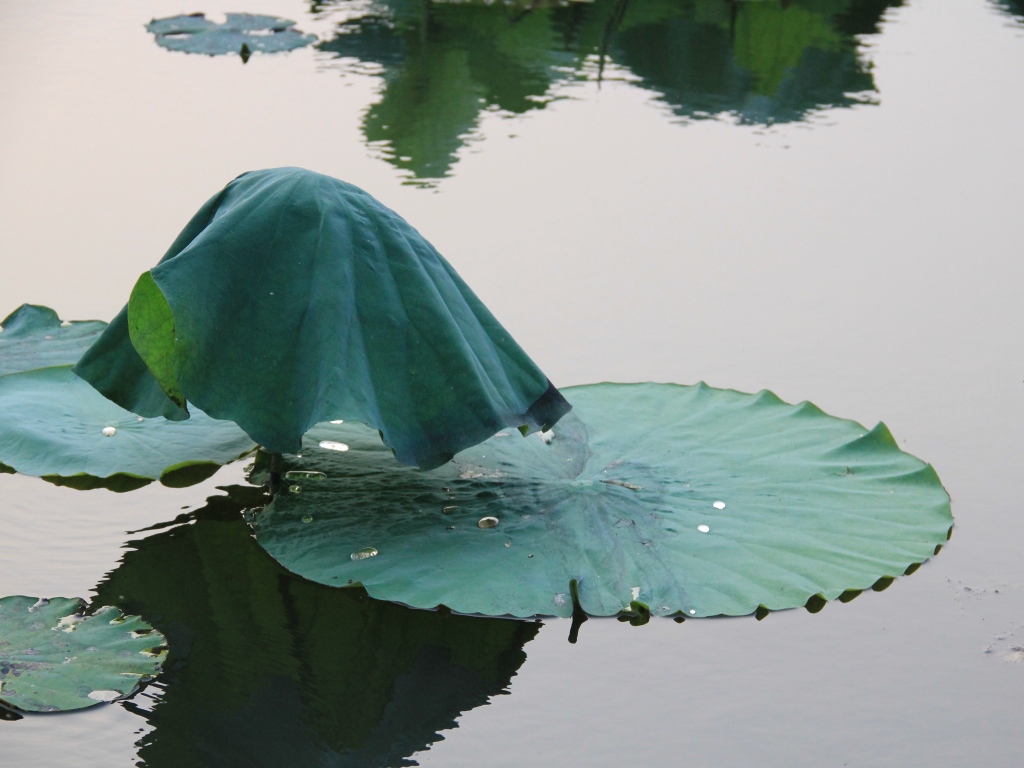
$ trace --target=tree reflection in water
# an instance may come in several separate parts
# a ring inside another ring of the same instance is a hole
[[[375,66],[385,79],[382,97],[365,116],[364,132],[368,142],[381,148],[389,161],[420,179],[445,177],[485,109],[515,115],[541,108],[560,94],[559,82],[627,76],[641,87],[654,91],[675,115],[686,120],[728,116],[740,123],[767,124],[805,120],[814,111],[877,101],[877,93],[868,62],[861,57],[859,36],[877,33],[885,10],[900,5],[901,0],[599,0],[592,2],[431,2],[427,0],[337,0],[312,3],[313,13],[345,15],[330,38],[317,44],[321,52]]]
[[[300,579],[281,568],[254,542],[240,514],[244,506],[257,503],[251,488],[234,488],[173,527],[132,543],[120,566],[99,585],[95,605],[115,605],[146,618],[168,636],[171,654],[159,680],[128,705],[154,727],[140,743],[139,764],[158,767],[223,766],[409,766],[408,756],[441,738],[439,732],[456,726],[456,717],[504,692],[525,658],[523,646],[537,634],[539,623],[454,616],[410,609],[369,599],[362,590],[325,588]]]

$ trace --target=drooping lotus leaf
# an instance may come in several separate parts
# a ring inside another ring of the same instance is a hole
[[[203,480],[221,466],[256,448],[254,442],[232,422],[215,420],[196,410],[189,421],[173,422],[160,418],[142,419],[116,405],[72,373],[69,365],[28,371],[0,377],[0,463],[26,475],[42,476],[59,484],[81,488],[104,487],[117,491],[130,490],[158,478],[167,485],[178,487]]]
[[[106,327],[107,323],[99,321],[62,322],[56,312],[50,308],[24,303],[0,323],[0,376],[36,368],[73,364],[79,359],[84,351],[91,346]]]
[[[400,462],[432,469],[505,427],[548,429],[570,406],[436,250],[404,220],[361,189],[332,178],[294,167],[244,173],[208,202],[187,225],[158,266],[140,278],[127,305],[74,370],[119,405],[144,416],[184,417],[182,398],[216,418],[232,420],[272,453],[297,452],[304,433],[317,422],[354,418],[380,431]]]
[[[347,766],[409,766],[407,758],[443,737],[438,734],[453,727],[460,714],[502,693],[525,658],[522,646],[538,632],[538,623],[464,617],[411,609],[370,599],[360,590],[338,590],[311,583],[285,571],[254,542],[239,514],[242,504],[254,504],[232,487],[230,496],[215,496],[186,523],[130,543],[122,563],[97,588],[97,604],[111,603],[147,619],[168,636],[170,650],[159,691],[141,714],[152,728],[137,756],[145,765],[184,768]]]
[[[114,607],[103,607],[85,616],[85,602],[77,598],[38,599],[33,597],[13,596],[0,598],[0,704],[27,712],[50,712],[82,709],[131,695],[141,683],[158,674],[166,654],[164,637],[137,616],[125,616]]]
[[[555,427],[551,444],[510,431],[459,454],[452,463],[429,474],[388,464],[372,432],[353,424],[319,426],[307,435],[301,459],[294,458],[282,492],[267,507],[250,514],[257,540],[286,568],[313,581],[338,586],[362,584],[372,596],[423,608],[443,604],[460,613],[569,616],[573,608],[569,584],[576,579],[581,608],[592,615],[612,615],[633,606],[658,615],[736,615],[801,606],[872,587],[929,558],[947,538],[952,522],[949,500],[932,467],[900,450],[883,424],[868,430],[854,422],[828,416],[811,404],[788,405],[771,393],[747,394],[700,385],[602,384],[565,389],[575,410]]]
[[[294,28],[295,22],[287,19],[264,15],[241,13],[227,13],[224,23],[216,23],[205,18],[203,14],[182,15],[152,20],[146,27],[161,47],[176,51],[210,55],[239,54],[245,45],[247,52],[271,53],[293,50],[307,46],[317,39],[315,35],[302,33]]]

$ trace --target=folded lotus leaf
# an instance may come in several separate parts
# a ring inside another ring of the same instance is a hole
[[[80,358],[83,352],[91,346],[106,327],[107,323],[99,321],[62,322],[55,311],[43,306],[23,304],[0,323],[0,376],[36,368],[73,364]]]
[[[154,35],[159,45],[170,50],[209,55],[239,54],[244,44],[250,52],[270,53],[293,50],[307,46],[317,39],[315,35],[303,33],[293,28],[295,21],[272,16],[242,13],[228,13],[223,24],[208,20],[201,14],[182,15],[152,20],[145,28]]]
[[[189,421],[173,422],[161,418],[143,419],[117,406],[71,372],[70,365],[34,370],[0,377],[0,463],[26,475],[42,476],[58,484],[81,488],[106,487],[115,490],[130,490],[157,478],[175,487],[204,479],[221,466],[256,448],[252,440],[233,423],[215,420],[196,410]]]
[[[131,695],[141,683],[159,674],[166,653],[164,636],[136,616],[126,616],[114,607],[105,607],[85,616],[85,602],[77,598],[37,599],[33,597],[13,596],[0,598],[0,704],[26,712],[50,712],[82,709]]]
[[[548,429],[570,406],[437,251],[411,226],[364,191],[335,179],[293,167],[242,174],[195,215],[159,264],[139,279],[127,306],[74,370],[122,407],[145,416],[185,417],[179,404],[186,400],[216,418],[234,421],[257,442],[276,453],[298,452],[303,434],[316,423],[340,419],[358,420],[380,431],[400,462],[432,469],[505,427]]]
[[[286,568],[310,580],[335,586],[363,585],[372,596],[422,608],[443,604],[459,612],[492,615],[569,615],[573,612],[572,579],[583,611],[596,616],[621,613],[692,616],[739,615],[807,605],[815,610],[829,600],[888,582],[937,552],[952,528],[949,499],[932,467],[900,450],[883,424],[869,431],[857,423],[828,416],[811,404],[788,405],[769,392],[747,394],[700,385],[600,384],[565,389],[575,409],[544,440],[508,431],[458,455],[452,463],[430,474],[386,463],[373,433],[357,424],[321,425],[307,434],[301,458],[292,458],[283,486],[270,505],[249,515],[258,542]]]

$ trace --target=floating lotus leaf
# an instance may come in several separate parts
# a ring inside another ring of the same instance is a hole
[[[37,599],[33,597],[13,596],[0,599],[0,704],[27,712],[50,712],[82,709],[131,695],[141,683],[159,673],[166,654],[164,636],[136,616],[125,616],[116,608],[104,607],[89,615],[84,615],[85,602],[76,598]]]
[[[188,224],[158,266],[140,278],[126,307],[74,370],[120,406],[142,415],[184,418],[184,399],[216,418],[234,421],[269,452],[297,452],[304,433],[317,422],[354,418],[380,431],[400,462],[432,468],[505,427],[546,430],[570,408],[561,395],[431,245],[403,219],[362,190],[335,179],[297,168],[244,173],[206,204]]]
[[[293,459],[283,488],[268,507],[250,514],[258,542],[286,568],[313,581],[338,586],[362,584],[372,596],[418,607],[445,605],[459,612],[492,615],[571,615],[570,580],[576,580],[581,608],[592,615],[611,615],[625,610],[687,616],[733,615],[810,605],[884,585],[933,554],[946,541],[952,522],[949,500],[932,467],[901,451],[883,424],[869,431],[857,423],[828,416],[811,404],[788,405],[771,393],[747,394],[700,385],[603,384],[565,389],[576,410],[556,426],[550,443],[509,430],[461,454],[451,463],[431,473],[395,466],[371,431],[351,424],[318,426],[307,435],[301,459]]]
[[[440,739],[439,732],[455,727],[461,713],[484,704],[502,693],[525,658],[523,646],[540,628],[537,623],[463,617],[411,609],[370,599],[360,590],[338,590],[311,583],[285,571],[254,543],[234,498],[214,496],[184,524],[130,543],[121,565],[97,586],[98,603],[112,603],[147,618],[169,638],[170,651],[157,700],[142,713],[152,729],[137,757],[144,765],[201,768],[213,766],[348,766],[357,767],[409,765],[408,757]],[[232,497],[248,489],[230,488]]]
[[[135,488],[159,477],[166,485],[181,486],[205,479],[219,467],[256,448],[252,440],[233,423],[215,420],[196,410],[189,421],[173,422],[161,418],[141,419],[108,400],[71,372],[70,366],[34,370],[0,377],[0,463],[26,475],[42,476],[59,484],[81,488],[104,487],[119,491]]]
[[[147,31],[153,33],[158,44],[170,50],[209,55],[240,54],[244,44],[247,53],[256,52],[270,53],[293,50],[307,46],[316,40],[316,35],[302,33],[294,28],[295,21],[272,16],[242,13],[227,13],[225,23],[216,23],[205,18],[203,14],[184,15],[152,20],[146,27]]]
[[[36,368],[73,364],[81,357],[82,353],[94,343],[107,324],[101,321],[62,322],[55,311],[46,307],[24,304],[0,322],[0,376]]]

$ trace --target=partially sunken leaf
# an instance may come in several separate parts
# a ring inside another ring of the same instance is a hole
[[[54,310],[42,306],[23,304],[0,323],[0,376],[36,368],[72,364],[78,360],[86,349],[94,343],[108,324],[101,321],[62,322]]]
[[[171,422],[161,418],[143,420],[106,399],[64,366],[31,371],[0,377],[0,462],[23,474],[45,477],[55,483],[83,489],[102,486],[116,491],[130,490],[167,475],[170,485],[180,485],[186,476],[210,475],[209,464],[220,465],[233,461],[256,447],[252,440],[233,423],[215,420],[196,410],[189,421]],[[183,464],[204,464],[197,475],[195,468],[183,473]]]
[[[145,28],[154,35],[159,45],[170,50],[210,55],[240,54],[247,58],[248,53],[255,52],[273,53],[301,48],[310,44],[316,40],[316,36],[302,33],[294,28],[295,21],[271,16],[242,13],[227,13],[225,22],[219,24],[206,19],[202,14],[183,15],[153,20]]]
[[[33,597],[13,596],[0,599],[0,704],[26,712],[50,712],[82,709],[128,696],[143,682],[159,673],[166,654],[164,637],[136,616],[125,616],[116,608],[104,607],[89,615],[84,615],[85,602],[76,598],[37,599]]]
[[[832,600],[847,590],[871,588],[881,577],[902,575],[911,564],[925,561],[946,538],[952,523],[949,500],[932,467],[899,450],[883,424],[870,431],[854,422],[830,417],[809,403],[789,406],[770,393],[748,394],[699,386],[598,384],[564,390],[576,409],[549,434],[525,438],[510,429],[459,455],[452,463],[428,473],[395,466],[371,431],[352,424],[318,426],[308,434],[301,459],[294,459],[281,491],[268,507],[251,515],[256,538],[285,568],[314,581],[339,586],[362,584],[372,596],[423,608],[443,604],[461,613],[568,616],[574,611],[569,582],[577,579],[581,608],[592,615],[636,614],[635,601],[655,615],[736,615],[803,606],[816,594]]]
[[[434,248],[407,223],[360,188],[295,167],[247,173],[234,180],[196,214],[157,267],[139,282],[129,304],[74,370],[119,405],[141,415],[170,414],[175,407],[164,391],[178,393],[214,418],[232,420],[271,452],[298,452],[302,436],[314,423],[353,418],[380,430],[400,462],[431,469],[505,427],[547,430],[570,408],[560,394]],[[173,371],[164,365],[172,348]]]

